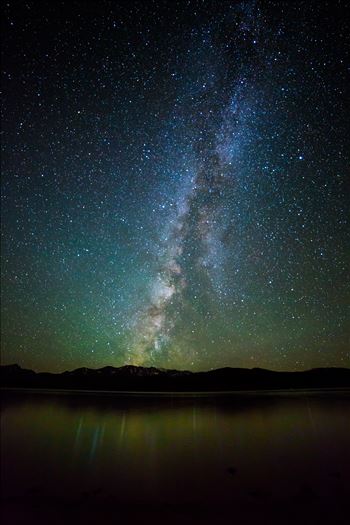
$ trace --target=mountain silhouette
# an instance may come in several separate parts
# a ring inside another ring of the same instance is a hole
[[[320,368],[295,372],[279,372],[256,368],[251,369],[237,368],[222,368],[205,372],[197,372],[170,370],[153,367],[149,368],[129,365],[118,367],[107,366],[99,369],[93,369],[84,367],[61,373],[34,372],[16,364],[0,366],[0,379],[2,387],[23,388],[33,388],[87,390],[134,391],[156,392],[165,391],[186,391],[190,392],[256,390],[327,388],[350,388],[350,368]]]

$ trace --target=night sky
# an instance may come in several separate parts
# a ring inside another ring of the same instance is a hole
[[[347,1],[175,1],[99,1],[5,2],[3,17],[2,129],[2,361],[40,370],[59,371],[83,366],[96,367],[130,364],[199,370],[225,366],[293,370],[324,366],[349,366],[349,181],[350,173],[349,84],[349,28],[346,24]]]

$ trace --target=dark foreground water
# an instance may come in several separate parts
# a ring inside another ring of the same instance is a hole
[[[289,523],[349,523],[350,479],[350,394],[345,392],[256,395],[250,394],[215,397],[152,397],[91,394],[5,392],[2,397],[1,444],[2,510],[6,524],[29,523],[198,523],[202,524]]]

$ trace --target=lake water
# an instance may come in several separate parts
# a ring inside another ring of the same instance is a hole
[[[4,392],[2,405],[1,436],[2,506],[6,523],[107,523],[111,522],[132,523],[280,523],[348,523],[345,512],[350,496],[350,394],[345,392],[256,395],[250,394],[215,397],[189,396],[149,397],[92,394]]]

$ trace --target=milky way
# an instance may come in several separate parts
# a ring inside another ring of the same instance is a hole
[[[174,330],[179,309],[183,307],[184,293],[187,283],[188,266],[186,260],[191,260],[190,269],[197,268],[200,280],[209,279],[212,285],[221,281],[217,277],[221,273],[222,254],[218,245],[222,244],[226,233],[220,223],[220,216],[225,212],[222,206],[225,196],[234,186],[235,172],[238,157],[248,137],[254,130],[250,129],[249,123],[254,112],[254,102],[246,99],[246,92],[250,89],[246,77],[255,77],[258,69],[256,64],[250,65],[250,69],[244,68],[245,77],[239,69],[236,75],[230,75],[231,79],[223,81],[231,62],[221,65],[220,75],[214,74],[208,63],[201,91],[191,98],[191,104],[185,99],[187,117],[185,123],[192,134],[190,140],[195,166],[190,178],[186,177],[175,205],[176,211],[175,216],[169,221],[165,238],[165,252],[160,263],[158,272],[151,290],[149,305],[141,313],[132,329],[136,336],[131,343],[129,356],[130,362],[141,365],[156,362],[164,346],[171,349]],[[251,11],[251,5],[240,10],[241,18],[230,46],[234,45],[238,47],[241,39],[249,38],[253,47],[257,38],[247,16]],[[213,52],[211,32],[207,30],[202,45],[207,46],[209,51]],[[225,49],[215,49],[216,56],[225,55]],[[186,354],[191,356],[191,346],[186,347]],[[215,294],[215,286],[209,290]],[[183,118],[174,116],[182,122]]]
[[[150,293],[149,303],[131,327],[135,335],[130,346],[129,361],[140,365],[156,363],[164,347],[170,350],[170,361],[172,352],[177,352],[176,335],[176,320],[184,306],[188,273],[191,280],[194,267],[197,275],[193,278],[208,284],[207,293],[220,293],[222,285],[221,279],[224,254],[224,240],[230,236],[230,228],[220,220],[226,214],[225,201],[232,196],[239,164],[239,159],[246,147],[253,143],[256,132],[254,125],[259,86],[254,85],[263,65],[267,67],[269,57],[256,50],[257,39],[260,39],[260,49],[267,44],[264,39],[269,39],[269,32],[264,30],[259,9],[254,2],[237,4],[234,11],[221,18],[219,24],[198,33],[191,63],[199,55],[204,57],[204,72],[196,79],[197,89],[185,94],[173,121],[188,133],[191,152],[192,170],[186,169],[191,175],[185,178],[175,203],[176,213],[169,221],[165,238],[165,252],[160,262],[159,269]],[[194,359],[191,346],[188,342],[185,350],[186,358]],[[233,32],[227,31],[227,25],[233,22],[236,28]],[[237,60],[242,54],[244,58],[241,65]],[[222,35],[222,27],[226,27],[226,33]],[[184,78],[189,74],[184,70]]]
[[[257,366],[280,369],[349,365],[348,302],[349,201],[345,187],[349,176],[349,125],[345,110],[350,82],[345,2],[209,1],[167,2],[54,2],[40,9],[34,2],[6,4],[4,20],[3,81],[3,141],[2,360],[40,369],[60,370],[73,367],[133,364],[198,370],[224,366]]]

